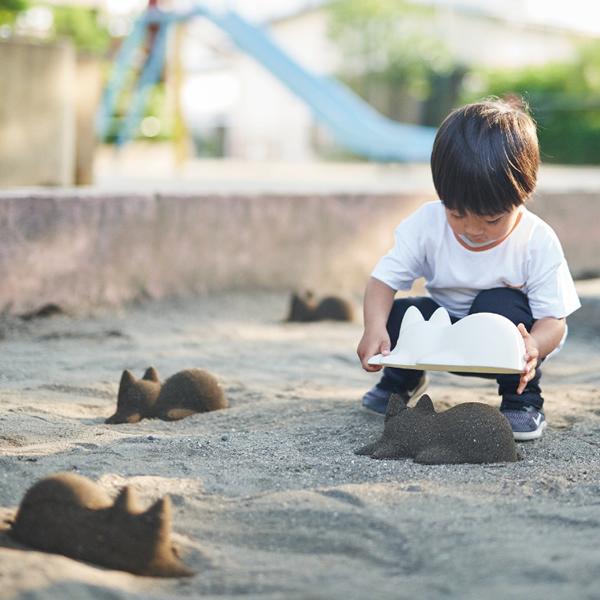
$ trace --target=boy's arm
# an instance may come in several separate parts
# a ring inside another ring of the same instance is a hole
[[[364,299],[364,332],[357,349],[357,353],[360,359],[363,368],[368,371],[378,371],[383,367],[368,364],[368,360],[373,356],[380,353],[389,355],[390,347],[390,340],[386,326],[396,291],[372,276],[367,283]]]
[[[564,335],[566,324],[564,318],[559,319],[551,317],[548,317],[537,320],[534,324],[530,332],[528,332],[523,324],[519,324],[518,327],[524,339],[527,354],[526,359],[527,363],[521,378],[520,384],[517,389],[517,394],[522,393],[528,383],[535,375],[535,371],[538,361],[549,355],[554,349],[558,347]]]

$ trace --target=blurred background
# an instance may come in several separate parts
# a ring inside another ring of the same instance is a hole
[[[452,107],[490,95],[522,95],[538,124],[543,162],[567,165],[598,165],[600,161],[600,4],[583,0],[566,3],[550,0],[321,0],[194,1],[180,0],[0,0],[0,187],[144,184],[149,181],[228,180],[231,172],[258,177],[300,165],[318,178],[319,168],[350,163],[355,170],[375,164],[426,164],[435,129]]]

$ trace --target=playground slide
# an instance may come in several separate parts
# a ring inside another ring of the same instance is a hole
[[[257,60],[311,108],[317,119],[329,128],[340,145],[362,156],[381,161],[428,161],[435,133],[433,128],[397,123],[381,115],[362,99],[336,80],[319,76],[308,71],[291,58],[263,29],[250,23],[233,11],[218,13],[199,6],[194,11],[202,14],[225,32],[239,48]]]
[[[379,161],[425,161],[429,159],[435,133],[433,128],[398,123],[381,115],[362,99],[335,79],[319,76],[302,67],[283,50],[264,29],[250,23],[233,11],[215,11],[200,3],[186,13],[145,12],[138,23],[159,22],[164,33],[172,22],[201,16],[207,18],[227,34],[238,47],[260,63],[310,107],[316,118],[330,130],[340,145],[358,155]],[[164,46],[152,52],[150,61],[155,67],[146,70],[138,84],[134,103],[119,136],[119,143],[125,143],[131,135],[133,121],[138,119],[142,100],[154,77],[158,78]],[[131,38],[123,44],[127,49],[116,61],[101,112],[106,123],[106,115],[111,113],[123,76],[124,63],[128,62],[133,51]],[[138,25],[134,29],[131,37],[142,43]]]

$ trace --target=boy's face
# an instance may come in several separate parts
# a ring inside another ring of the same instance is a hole
[[[455,210],[446,208],[446,214],[448,222],[455,235],[464,237],[471,242],[475,244],[481,244],[498,240],[508,235],[514,226],[518,217],[520,211],[520,207],[513,207],[510,211],[491,216],[480,216],[467,212],[462,214]]]

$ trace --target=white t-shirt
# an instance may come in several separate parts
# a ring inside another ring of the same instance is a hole
[[[461,318],[467,315],[471,305],[480,291],[495,288],[510,287],[520,289],[528,298],[534,320],[546,317],[563,318],[580,308],[580,302],[560,243],[552,227],[522,206],[520,219],[509,235],[499,243],[480,248],[469,248],[459,241],[448,224],[444,206],[439,200],[425,204],[397,226],[395,233],[395,244],[388,254],[381,258],[371,275],[396,290],[409,290],[416,278],[425,277],[427,289],[432,299],[454,316]]]

